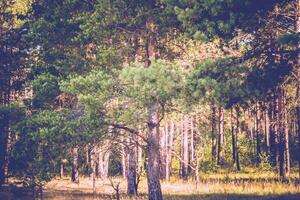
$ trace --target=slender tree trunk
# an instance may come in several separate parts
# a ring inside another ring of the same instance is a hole
[[[160,179],[160,161],[159,140],[160,136],[159,131],[159,123],[158,112],[159,106],[157,102],[154,102],[148,109],[148,135],[147,139],[148,145],[147,144],[148,158],[147,176],[148,186],[148,199],[151,200],[161,200],[163,199],[161,190]]]
[[[136,183],[137,178],[136,169],[136,153],[138,153],[134,150],[136,150],[135,145],[133,145],[134,141],[130,139],[129,140],[129,144],[127,144],[131,147],[128,150],[128,165],[127,182],[127,194],[131,196],[133,196],[137,195],[137,181]]]
[[[216,159],[217,150],[216,145],[217,147],[216,132],[216,108],[213,102],[211,104],[211,132],[212,148],[212,162],[215,163]]]
[[[255,129],[256,145],[256,165],[258,166],[260,162],[260,153],[261,155],[260,148],[260,125],[259,120],[260,122],[259,115],[259,107],[257,102],[255,105],[255,126],[254,124]]]
[[[280,157],[279,153],[280,137],[280,115],[279,108],[278,97],[276,97],[274,101],[274,128],[275,146],[275,159],[276,167],[279,171],[280,164],[279,162]]]
[[[239,154],[239,144],[238,140],[240,131],[240,109],[238,106],[236,109],[236,129],[235,134],[236,132],[235,141],[235,149],[236,167],[238,171],[240,171],[240,167]]]
[[[12,89],[11,82],[12,77],[11,73],[11,69],[13,59],[10,59],[13,54],[13,50],[11,46],[2,42],[0,44],[0,64],[2,72],[0,75],[0,106],[6,107],[10,105]],[[5,112],[1,112],[0,115],[1,120],[0,121],[0,186],[3,184],[8,182],[8,151],[9,145],[10,123],[9,114]],[[0,12],[0,21],[3,23],[0,23],[0,38],[2,39],[8,31],[12,28],[13,25],[5,23],[6,19],[5,18],[8,10],[12,8],[9,1],[2,1]],[[9,59],[6,58],[7,55],[9,55]]]
[[[190,121],[190,130],[191,134],[190,139],[190,162],[192,165],[193,167],[194,165],[195,157],[194,142],[194,118],[195,117],[191,116]]]
[[[103,147],[98,146],[98,174],[101,179],[107,179],[108,177],[109,162],[110,154],[110,150],[108,150],[108,141],[106,141]]]
[[[90,174],[91,177],[93,190],[94,195],[96,192],[96,167],[95,156],[96,150],[95,148],[89,153],[91,154],[90,157],[91,172],[91,176]]]
[[[188,179],[189,171],[189,142],[188,138],[189,132],[188,127],[188,117],[189,116],[185,115],[184,120],[184,135],[183,142],[184,140],[183,153],[183,179],[186,180]]]
[[[136,149],[137,147],[137,172],[138,176],[140,176],[142,172],[143,164],[143,159],[142,161],[143,153],[143,149],[141,145],[142,145],[142,139],[139,137],[138,136],[137,141],[138,143]]]
[[[161,128],[161,132],[160,147],[160,151],[161,155],[160,156],[161,159],[160,164],[160,177],[161,179],[165,179],[166,177],[166,173],[165,175],[166,169],[166,146],[167,134],[168,134],[165,128],[163,128],[165,127]]]
[[[265,109],[263,113],[264,123],[264,136],[265,134],[264,142],[266,146],[266,151],[264,152],[269,152],[270,144],[270,137],[268,128],[269,126],[268,116],[266,108],[266,104],[265,106]]]
[[[172,120],[171,123],[169,135],[169,141],[167,141],[168,143],[167,149],[166,168],[166,180],[169,181],[171,172],[172,160],[173,143],[174,133],[174,123]]]
[[[166,151],[165,164],[166,162],[165,167],[165,178],[167,182],[169,179],[170,174],[169,172],[170,160],[169,147],[170,149],[169,142],[170,139],[169,136],[168,123],[166,123],[165,131],[166,133],[166,137],[165,141],[166,145],[165,149],[166,147],[165,153]]]
[[[283,108],[284,122],[284,132],[285,140],[284,138],[285,144],[285,156],[286,174],[289,175],[290,171],[290,156],[289,139],[289,123],[288,116],[287,103],[286,96],[284,93],[283,98]]]
[[[285,182],[286,180],[286,175],[285,156],[285,144],[284,125],[284,120],[283,101],[282,92],[280,89],[278,100],[278,119],[279,137],[279,174],[282,181]]]
[[[271,162],[273,166],[277,166],[277,154],[276,133],[276,102],[274,99],[273,102],[270,102],[269,107],[269,113],[268,111],[269,119],[269,124],[270,142],[270,156]]]
[[[231,128],[232,144],[232,154],[233,164],[235,164],[236,160],[236,145],[235,136],[234,121],[233,110],[231,107],[230,114],[230,118]]]
[[[195,168],[196,183],[196,189],[198,189],[199,181],[200,181],[199,170],[200,159],[198,153],[196,155],[196,168],[195,166],[196,170]]]
[[[180,124],[180,139],[181,137],[180,142],[180,170],[179,174],[182,179],[183,177],[183,173],[184,169],[183,171],[184,163],[183,164],[184,157],[184,117],[182,117]]]
[[[297,121],[298,143],[298,153],[299,177],[300,180],[300,53],[298,49],[297,64],[296,67],[296,72],[297,90],[296,96],[297,98],[297,104],[296,109],[297,117]],[[300,34],[300,0],[297,0],[296,3],[296,27],[296,33]],[[299,50],[300,48],[300,42],[298,42],[298,48]]]
[[[160,179],[160,168],[159,164],[160,160],[159,139],[160,139],[159,126],[159,102],[152,102],[148,108],[148,117],[147,124],[148,128],[147,141],[148,164],[147,168],[148,196],[148,200],[162,200],[163,198],[161,190]],[[158,55],[157,42],[155,36],[156,27],[151,18],[147,20],[150,20],[146,22],[146,27],[150,35],[148,36],[146,44],[147,63],[147,67],[150,67],[151,59],[156,59]]]
[[[71,178],[72,182],[77,183],[79,183],[79,174],[78,167],[79,169],[78,162],[79,156],[78,151],[78,147],[73,147],[72,152],[73,159],[72,164],[72,176]]]
[[[61,161],[60,168],[60,177],[63,178],[64,176],[64,165]]]
[[[122,164],[122,175],[124,179],[127,178],[127,154],[128,154],[126,150],[125,141],[124,137],[122,137],[122,143],[124,144],[121,144],[121,148]]]
[[[7,152],[8,134],[9,130],[8,126],[9,122],[8,118],[5,116],[1,116],[2,119],[4,119],[0,121],[0,185],[4,184],[6,181],[6,172],[5,174],[6,168]]]
[[[223,161],[223,153],[222,149],[224,137],[224,115],[223,108],[221,107],[219,107],[219,117],[218,124],[219,122],[218,137],[218,152],[217,163],[218,165],[222,165]]]

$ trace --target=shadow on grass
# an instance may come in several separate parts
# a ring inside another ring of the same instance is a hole
[[[165,195],[165,200],[299,200],[300,198],[300,193],[299,194],[295,194],[275,195],[268,195],[264,196],[245,194],[208,194],[190,195]]]
[[[179,195],[173,194],[175,195],[164,195],[164,200],[300,200],[300,194],[296,194],[274,195],[263,196],[255,195],[249,195],[245,194],[241,195],[237,194],[210,194],[188,195]],[[116,199],[113,195],[102,194],[98,194],[92,195],[94,194],[78,193],[74,192],[70,193],[68,192],[58,193],[48,193],[44,194],[43,198],[37,198],[35,199],[54,200],[105,200]],[[17,196],[11,196],[7,198],[3,198],[4,196],[1,197],[1,192],[0,194],[0,199],[11,200],[33,200],[33,197]],[[143,194],[135,198],[131,198],[125,195],[122,195],[122,199],[131,200],[147,200],[147,195]]]

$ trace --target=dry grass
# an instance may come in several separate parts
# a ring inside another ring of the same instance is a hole
[[[202,182],[198,184],[191,180],[189,181],[185,181],[179,180],[173,177],[169,182],[162,182],[162,190],[164,195],[164,199],[169,200],[179,200],[183,199],[190,200],[210,200],[241,199],[245,199],[249,200],[256,199],[268,200],[275,199],[300,199],[300,185],[293,181],[284,184],[276,180],[276,174],[271,172],[257,173],[251,171],[238,173],[223,171],[225,172],[202,174],[201,177]],[[114,199],[114,191],[109,180],[96,180],[96,194],[93,194],[92,189],[92,181],[88,178],[81,177],[79,184],[72,183],[68,177],[62,178],[64,179],[57,178],[48,183],[45,187],[46,191],[44,196],[46,200],[91,200]],[[120,182],[120,191],[123,200],[140,200],[147,199],[146,193],[147,191],[147,184],[145,179],[142,179],[139,188],[140,196],[133,198],[126,196],[126,181],[119,177],[117,177],[112,179],[114,183]],[[290,174],[290,180],[296,180],[296,174]]]

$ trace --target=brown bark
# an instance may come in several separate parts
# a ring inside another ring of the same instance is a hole
[[[96,192],[96,162],[95,157],[96,159],[95,153],[96,155],[96,150],[94,147],[93,150],[92,149],[90,158],[91,170],[91,175],[90,175],[92,182],[93,193],[95,194]]]
[[[134,143],[134,141],[130,138],[129,137],[128,144],[128,164],[127,183],[127,194],[131,196],[137,195],[137,172],[136,174],[137,165],[136,161],[137,161],[136,149]]]
[[[64,176],[64,164],[62,162],[60,165],[60,177],[63,178]]]
[[[147,139],[148,145],[147,144],[148,158],[147,174],[148,190],[148,199],[151,200],[161,200],[163,199],[161,190],[160,179],[160,161],[159,140],[160,136],[159,131],[159,123],[158,112],[159,106],[157,102],[154,102],[149,106],[148,111],[148,135]]]
[[[166,173],[165,175],[166,169],[166,153],[168,152],[166,152],[167,135],[168,133],[165,127],[164,127],[162,128],[161,129],[160,149],[160,155],[161,153],[160,157],[161,161],[160,162],[160,177],[161,179],[165,179],[166,177]]]
[[[283,96],[283,108],[284,122],[283,120],[284,125],[284,129],[285,145],[284,143],[285,149],[285,158],[286,174],[288,175],[290,172],[290,156],[289,139],[289,122],[288,118],[287,101],[285,93]]]
[[[180,124],[180,167],[179,171],[180,169],[179,174],[182,179],[183,177],[183,162],[182,162],[184,159],[184,117],[182,117]]]
[[[235,135],[236,133],[235,138],[235,159],[236,157],[235,161],[237,162],[235,162],[237,170],[240,171],[240,167],[239,154],[239,144],[238,140],[240,131],[240,109],[238,106],[236,109],[236,128]]]
[[[184,180],[187,180],[189,175],[189,141],[188,136],[189,131],[188,126],[188,117],[189,116],[185,115],[184,120],[184,137],[182,138],[183,140],[183,169],[182,176]]]
[[[196,167],[195,164],[196,166],[195,159],[195,146],[194,141],[195,137],[194,130],[194,116],[191,116],[190,119],[190,130],[189,147],[189,174],[190,174],[192,170],[195,171],[194,168]]]
[[[147,127],[148,125],[147,142],[148,164],[147,169],[148,197],[149,200],[162,200],[163,198],[161,190],[160,179],[160,168],[159,164],[160,160],[159,141],[160,137],[159,128],[159,116],[158,116],[160,108],[159,103],[156,101],[151,103],[148,107],[148,114]],[[156,27],[154,23],[150,17],[146,23],[146,28],[148,32],[148,37],[146,43],[146,51],[147,67],[150,67],[151,59],[156,59],[158,55],[157,42],[155,37]]]
[[[71,178],[72,182],[77,183],[79,183],[79,168],[78,161],[79,157],[78,152],[78,147],[73,147],[72,152],[73,159],[72,164],[72,171]]]
[[[216,131],[216,108],[213,102],[211,104],[211,134],[212,150],[212,162],[215,163],[216,159],[217,150],[216,145],[217,147]]]
[[[260,161],[260,153],[261,155],[260,146],[260,125],[259,110],[259,106],[257,102],[255,105],[255,118],[254,123],[255,123],[254,125],[256,141],[256,164],[259,165]]]
[[[299,53],[300,45],[300,41],[298,44],[298,51],[296,68],[297,94],[296,92],[297,104],[296,108],[297,118],[297,124],[298,146],[298,162],[299,168],[299,180],[300,178],[300,51]],[[300,0],[297,0],[296,3],[296,33],[300,34]]]
[[[103,146],[99,146],[98,149],[98,176],[102,179],[107,179],[108,177],[109,161],[110,157],[110,153],[111,153],[108,147],[108,142],[110,141],[105,141],[105,144]]]
[[[270,141],[269,128],[268,130],[269,124],[268,117],[266,109],[266,107],[265,105],[265,109],[263,113],[264,125],[264,142],[266,146],[266,152],[268,152],[270,147]]]
[[[0,75],[0,106],[7,106],[10,104],[11,86],[11,72],[10,67],[12,60],[4,56],[8,54],[8,50],[9,51],[13,50],[7,45],[9,44],[0,43],[0,64],[1,68]],[[9,127],[10,121],[5,112],[1,112],[0,115],[1,120],[0,121],[0,185],[1,185],[7,182],[7,169],[8,159],[7,155],[8,151]],[[7,32],[8,27],[4,26],[11,26],[5,23],[5,14],[10,7],[9,2],[7,1],[3,1],[0,10],[0,21],[4,23],[0,24],[0,38],[5,37],[5,32]]]
[[[169,133],[167,149],[166,166],[166,180],[169,181],[170,176],[171,172],[172,160],[173,144],[174,134],[174,130],[175,126],[173,121],[171,121],[170,131]]]
[[[277,156],[276,133],[275,129],[276,119],[276,101],[274,100],[269,103],[268,119],[269,117],[269,125],[270,143],[270,156],[271,162],[275,167],[277,164]]]
[[[125,143],[124,137],[122,137],[121,151],[122,163],[122,175],[124,179],[127,178],[127,159],[126,161],[127,153]]]
[[[6,181],[6,176],[7,176],[6,172],[7,154],[8,140],[9,128],[8,123],[9,125],[9,121],[6,116],[1,116],[2,119],[0,123],[0,185],[4,184]]]
[[[284,125],[284,119],[283,102],[282,91],[278,92],[280,93],[278,99],[278,119],[277,119],[279,131],[279,145],[278,143],[279,151],[279,175],[282,181],[285,182],[286,180],[286,175],[285,156],[285,144]]]
[[[230,114],[230,118],[231,128],[232,144],[232,154],[233,164],[235,164],[236,160],[236,144],[235,146],[236,142],[235,136],[234,121],[234,117],[233,110],[231,107]]]
[[[143,164],[143,159],[142,161],[143,153],[143,149],[141,145],[142,145],[142,140],[139,136],[137,139],[137,143],[136,147],[137,151],[137,172],[138,176],[140,176],[142,172]],[[141,131],[140,132],[141,134]]]
[[[219,126],[218,131],[218,152],[217,163],[218,165],[222,165],[223,161],[223,152],[222,148],[224,140],[224,115],[223,108],[221,107],[219,107],[219,117],[218,115],[219,119],[218,122]]]

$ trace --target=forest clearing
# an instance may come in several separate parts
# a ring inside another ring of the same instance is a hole
[[[300,0],[95,0],[0,0],[0,200],[37,199],[55,200],[86,199],[139,199],[160,200],[167,199],[300,199]]]
[[[300,195],[300,188],[297,182],[297,177],[294,173],[290,175],[291,183],[282,183],[276,180],[276,174],[270,172],[260,173],[256,173],[253,171],[249,170],[246,172],[242,172],[238,173],[234,172],[219,173],[202,175],[201,182],[197,183],[195,180],[183,181],[179,179],[173,178],[168,182],[162,181],[162,188],[164,199],[175,200],[184,199],[188,200],[197,199],[203,200],[228,199],[245,199],[249,200],[254,199],[268,200],[275,199],[299,199]],[[68,199],[79,200],[93,200],[116,199],[116,191],[112,186],[120,183],[120,199],[142,199],[147,199],[147,192],[146,181],[144,178],[140,184],[138,197],[134,197],[126,195],[126,180],[121,177],[115,177],[110,180],[97,180],[95,186],[95,192],[93,192],[93,183],[91,179],[87,177],[80,177],[80,184],[72,183],[68,177],[64,177],[62,178],[56,178],[46,184],[44,188],[43,199],[48,200],[64,200]],[[7,192],[6,191],[7,199],[27,199],[24,192],[14,192],[14,194]],[[28,199],[32,199],[29,195]],[[40,197],[40,194],[36,196]]]

